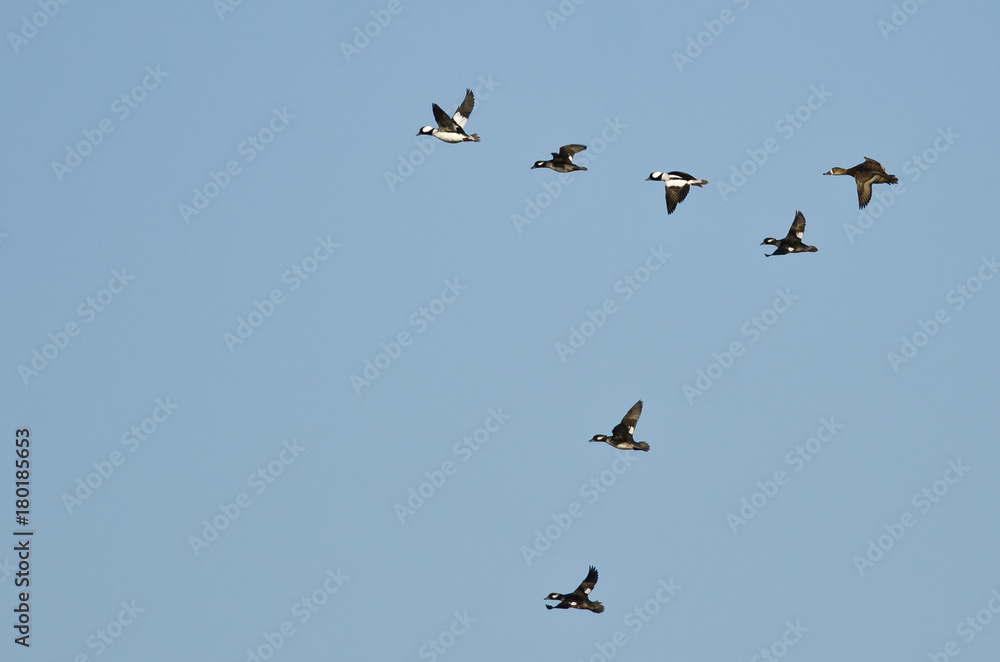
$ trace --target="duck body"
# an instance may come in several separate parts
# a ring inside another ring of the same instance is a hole
[[[552,159],[548,161],[536,161],[531,169],[546,167],[558,172],[565,173],[576,171],[586,171],[586,167],[576,165],[572,161],[575,154],[586,149],[585,145],[572,144],[561,146],[558,153],[551,153]]]
[[[584,581],[570,594],[550,593],[544,600],[556,600],[560,602],[554,606],[546,604],[546,609],[568,609],[573,608],[587,610],[597,613],[601,613],[605,610],[603,604],[598,601],[591,601],[588,596],[598,581],[598,571],[594,566],[590,566],[589,571]]]
[[[760,245],[773,245],[777,247],[773,253],[764,255],[768,257],[775,255],[784,255],[789,253],[804,252],[816,252],[819,250],[814,246],[806,245],[801,240],[804,234],[805,226],[805,217],[800,211],[796,211],[795,217],[787,235],[783,238],[779,240],[771,237],[765,238]]]
[[[419,130],[417,135],[429,135],[448,143],[471,142],[481,142],[477,133],[467,134],[464,128],[473,109],[475,100],[471,89],[467,89],[466,95],[462,103],[451,117],[435,103],[432,104],[432,110],[438,127],[424,126]]]
[[[866,157],[864,162],[848,169],[833,167],[823,175],[849,175],[855,178],[857,187],[859,203],[859,209],[865,208],[870,201],[872,194],[872,185],[882,183],[893,185],[898,183],[898,178],[887,173],[881,164],[873,159]]]
[[[701,187],[709,181],[696,178],[689,174],[681,171],[674,171],[666,173],[657,171],[650,174],[645,181],[662,181],[665,186],[666,203],[668,215],[674,211],[679,203],[683,201],[687,196],[691,186]]]
[[[632,407],[619,424],[614,427],[611,436],[599,434],[588,440],[592,442],[603,442],[622,450],[632,450],[649,451],[650,445],[646,442],[636,442],[633,437],[635,428],[642,410],[642,401],[640,400]]]

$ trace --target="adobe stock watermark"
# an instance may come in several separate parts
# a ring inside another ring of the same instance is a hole
[[[985,606],[977,611],[974,615],[966,617],[955,626],[954,630],[956,634],[965,644],[969,644],[991,624],[995,616],[1000,616],[1000,592],[995,587],[990,593],[989,598]],[[948,662],[953,658],[958,657],[962,649],[955,640],[949,640],[943,647],[941,651],[932,651],[927,654],[931,662]]]
[[[391,365],[401,357],[404,349],[411,346],[415,337],[406,331],[400,331],[391,341],[379,343],[381,351],[375,354],[374,358],[366,358],[360,376],[353,372],[348,379],[356,394],[360,396],[364,388],[370,387]],[[457,278],[444,279],[444,286],[439,295],[431,300],[425,305],[421,306],[408,317],[409,325],[416,330],[416,335],[423,334],[431,324],[439,318],[451,304],[455,303],[467,286],[459,283]]]
[[[620,304],[629,300],[651,279],[652,275],[662,268],[671,254],[665,253],[662,245],[657,248],[649,247],[647,251],[649,255],[640,266],[622,276],[612,287],[618,299],[607,297],[595,310],[585,310],[585,319],[577,325],[570,326],[566,342],[559,341],[555,343],[555,350],[562,363],[566,363],[568,357],[583,347],[610,318],[620,310]]]
[[[450,624],[436,636],[428,639],[427,643],[420,647],[417,652],[419,657],[429,659],[433,662],[455,645],[458,638],[465,634],[478,619],[469,615],[467,609],[460,612],[454,611],[452,615],[454,617]]]
[[[397,186],[413,175],[418,168],[425,163],[427,157],[434,153],[442,143],[437,139],[417,135],[413,141],[416,148],[406,156],[398,155],[398,165],[395,172],[384,170],[384,177],[391,193],[394,192]],[[477,109],[481,107],[481,103],[489,99],[493,93],[502,83],[495,81],[492,74],[486,77],[478,76],[479,84],[473,90]]]
[[[901,336],[901,345],[898,353],[891,351],[887,353],[887,359],[894,373],[898,373],[901,366],[906,364],[915,357],[940,331],[942,327],[952,320],[946,308],[939,308],[926,320],[918,320],[917,329],[908,335]],[[992,257],[982,257],[977,271],[964,282],[951,289],[945,297],[947,303],[951,303],[954,312],[959,311],[981,291],[985,283],[991,281],[1000,269],[995,253]]]
[[[76,486],[72,493],[64,492],[60,498],[69,516],[95,493],[125,462],[128,456],[118,450],[112,450],[106,459],[90,463],[95,470],[76,480]],[[130,454],[137,450],[154,435],[160,425],[168,420],[179,407],[168,395],[165,399],[155,398],[155,405],[150,414],[121,434],[120,443],[128,448]]]
[[[227,14],[232,13],[242,4],[243,0],[213,0],[212,6],[221,22],[225,20]]]
[[[235,352],[236,348],[251,338],[254,333],[273,315],[278,307],[287,301],[286,292],[280,287],[276,287],[261,301],[254,299],[253,308],[246,316],[237,317],[234,333],[227,331],[222,334],[222,339],[231,354]],[[333,242],[331,236],[317,237],[312,251],[301,260],[282,273],[281,282],[288,287],[288,292],[296,292],[304,282],[314,275],[322,264],[331,257],[340,244]]]
[[[533,560],[542,556],[562,534],[571,528],[574,520],[579,518],[584,514],[583,505],[573,500],[563,512],[551,513],[550,518],[553,523],[546,525],[544,529],[534,529],[535,536],[531,545],[522,545],[519,550],[528,566],[532,564]],[[624,474],[637,459],[632,451],[621,451],[615,450],[613,459],[608,469],[580,485],[579,493],[590,505],[595,504],[617,481],[618,477]]]
[[[734,365],[735,361],[745,353],[746,348],[741,341],[732,341],[722,353],[714,352],[711,361],[705,369],[698,368],[693,385],[688,383],[682,385],[681,390],[689,406],[693,404],[695,398],[702,396]],[[790,293],[790,288],[776,290],[777,297],[773,301],[771,305],[742,325],[740,331],[743,336],[749,338],[749,344],[754,344],[776,323],[780,315],[788,311],[801,296]]]
[[[894,203],[896,199],[907,192],[905,184],[900,183],[892,186],[872,186],[873,195],[870,203],[865,209],[860,211],[855,223],[844,223],[842,227],[849,242],[853,244],[856,237],[864,234]],[[937,135],[926,149],[904,162],[901,170],[903,174],[909,177],[909,182],[915,182],[938,161],[941,154],[947,151],[961,136],[953,132],[952,127],[948,125],[947,129],[937,128]]]
[[[737,511],[726,513],[726,520],[733,534],[737,534],[740,526],[745,526],[777,495],[780,488],[789,484],[791,475],[780,468],[774,472],[770,478],[756,482],[757,489],[749,497],[741,497]],[[823,449],[823,445],[832,440],[837,433],[845,425],[836,423],[833,416],[826,418],[822,418],[815,434],[786,454],[784,459],[786,464],[796,473],[800,471]]]
[[[650,598],[627,613],[624,619],[624,625],[630,630],[632,634],[636,634],[649,624],[656,615],[675,598],[683,586],[676,585],[672,576],[667,580],[660,579],[655,590]],[[594,644],[597,653],[591,655],[586,662],[608,662],[616,656],[621,648],[625,647],[629,642],[628,636],[623,629],[619,629],[605,642],[599,642]],[[581,656],[577,662],[585,662]]]
[[[515,230],[521,235],[526,226],[530,225],[539,218],[544,210],[551,206],[554,201],[559,198],[567,187],[574,183],[574,173],[561,173],[553,179],[546,179],[540,185],[541,191],[534,196],[524,198],[525,206],[522,214],[512,213],[510,218]],[[573,160],[575,164],[588,167],[597,160],[610,144],[616,141],[630,125],[624,124],[617,115],[614,121],[606,117],[605,124],[598,136],[592,137],[587,143],[587,150],[576,154]],[[548,177],[548,173],[542,175]]]
[[[561,0],[554,10],[550,9],[545,11],[544,16],[550,27],[554,33],[557,29],[558,25],[567,21],[576,11],[578,6],[585,4],[586,0]]]
[[[28,386],[30,379],[38,376],[67,349],[72,339],[78,337],[84,327],[75,321],[70,321],[61,330],[47,334],[49,342],[43,344],[40,351],[33,348],[30,361],[18,365],[17,370],[24,386]],[[135,277],[127,272],[125,266],[121,270],[113,269],[107,287],[101,289],[93,296],[88,297],[75,308],[78,317],[82,318],[84,325],[89,324],[102,312],[110,306]]]
[[[907,529],[911,528],[917,523],[917,516],[909,511],[904,511],[896,521],[883,524],[884,533],[869,539],[863,555],[855,554],[852,559],[859,576],[862,576],[879,561],[905,536]],[[923,488],[912,496],[911,503],[920,515],[925,515],[969,472],[970,468],[963,463],[961,457],[947,462],[945,470],[940,478],[936,480],[928,487]]]
[[[785,622],[785,628],[780,637],[751,657],[749,662],[775,662],[785,656],[793,646],[795,646],[801,639],[803,634],[809,631],[809,628],[802,625],[800,620],[797,618],[794,624],[790,621]]]
[[[400,501],[393,504],[393,509],[400,524],[404,524],[407,517],[411,517],[430,499],[441,490],[448,478],[454,476],[461,466],[451,459],[442,461],[439,468],[424,472],[425,481],[420,483],[416,488],[409,488],[404,506]],[[505,421],[510,419],[511,415],[503,412],[502,407],[489,408],[483,424],[468,435],[464,436],[452,446],[452,454],[464,463],[468,462],[502,427]]]
[[[77,167],[103,142],[104,138],[115,130],[117,124],[110,118],[106,117],[98,121],[96,128],[82,130],[83,139],[73,145],[66,145],[64,158],[60,161],[53,160],[50,165],[56,178],[59,183]],[[110,111],[116,115],[119,122],[126,120],[130,115],[147,97],[149,93],[157,89],[162,81],[169,76],[169,72],[163,72],[158,65],[145,67],[145,74],[135,86],[115,99],[110,105]]]
[[[94,657],[100,656],[111,648],[122,636],[127,628],[133,624],[147,608],[138,606],[134,600],[120,602],[121,610],[104,626],[98,629],[85,640],[86,647]],[[89,660],[91,658],[85,652],[74,657],[77,662]]]
[[[351,577],[342,572],[339,566],[336,571],[327,569],[318,587],[292,605],[291,612],[300,625],[305,624],[328,603],[331,597],[337,593]],[[295,625],[291,620],[285,620],[278,627],[276,631],[262,633],[263,642],[254,648],[249,647],[244,650],[247,655],[246,662],[264,662],[272,658],[297,632]]]
[[[679,73],[683,73],[684,67],[690,65],[703,54],[705,50],[711,47],[728,26],[735,22],[738,15],[729,9],[722,9],[717,19],[703,20],[702,24],[705,29],[700,31],[693,37],[689,36],[686,41],[686,46],[683,53],[675,50],[672,55],[673,60],[678,69]],[[732,0],[733,4],[737,5],[741,11],[745,11],[751,4],[751,0]]]
[[[193,187],[190,203],[179,203],[178,208],[181,217],[186,224],[190,224],[191,218],[200,215],[222,191],[228,187],[243,170],[240,161],[231,158],[220,171],[210,171],[208,175],[209,181],[200,187]],[[296,116],[288,111],[287,106],[279,110],[277,107],[272,108],[271,115],[266,124],[255,133],[249,135],[235,147],[237,154],[243,157],[243,164],[249,164],[265,151],[278,134],[282,133]]]
[[[926,4],[928,0],[904,0],[901,4],[892,4],[892,10],[889,15],[888,20],[884,19],[880,19],[875,23],[883,37],[884,41],[888,41],[891,33],[898,32],[901,27],[907,23],[910,18],[918,12],[922,5]]]
[[[399,15],[405,8],[399,0],[389,0],[384,8],[377,9],[370,12],[372,20],[354,28],[352,42],[341,41],[339,47],[348,64],[382,34],[383,30],[389,26],[395,16]]]
[[[202,521],[201,536],[191,535],[188,540],[195,557],[199,557],[203,551],[219,538],[221,532],[229,528],[254,501],[246,491],[237,493],[231,502],[218,505],[219,514],[213,516],[211,520],[206,519]],[[307,448],[300,445],[297,439],[283,441],[281,450],[275,459],[260,467],[248,476],[246,483],[258,496],[264,493],[268,488],[299,456]]]
[[[721,198],[724,202],[747,182],[780,148],[778,140],[772,137],[765,140],[761,147],[746,149],[747,159],[738,166],[731,166],[731,174],[728,181],[719,179],[716,186]],[[774,129],[786,142],[813,117],[814,113],[821,109],[834,94],[826,89],[825,84],[810,86],[810,93],[804,102],[777,120]]]
[[[22,18],[20,30],[16,33],[10,30],[7,34],[8,40],[15,55],[17,55],[22,47],[26,45],[61,11],[61,7],[69,4],[70,0],[38,0],[37,4],[40,9],[29,16],[25,14]]]

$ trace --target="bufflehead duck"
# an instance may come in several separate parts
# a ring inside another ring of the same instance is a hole
[[[586,149],[586,146],[577,144],[563,145],[557,153],[552,153],[552,160],[548,161],[536,161],[531,169],[546,167],[558,172],[564,173],[581,170],[587,170],[587,167],[578,166],[572,163],[573,157],[575,154]]]
[[[567,609],[571,608],[586,609],[598,613],[604,612],[604,607],[601,602],[589,600],[588,596],[598,580],[598,570],[590,565],[588,574],[583,582],[571,594],[550,593],[544,600],[557,600],[561,602],[554,606],[546,604],[546,609]]]
[[[805,245],[801,241],[805,228],[805,219],[803,214],[798,210],[788,233],[784,238],[779,240],[771,237],[766,238],[760,245],[768,244],[777,246],[776,250],[770,254],[765,254],[765,256],[780,255],[799,252],[815,252],[818,250],[815,246]]]
[[[672,213],[680,202],[684,200],[690,190],[690,186],[696,186],[701,187],[709,182],[706,180],[694,178],[692,175],[678,171],[673,171],[668,173],[654,172],[650,174],[646,181],[656,180],[663,181],[665,185],[666,202],[668,214]]]
[[[422,127],[417,135],[429,135],[448,143],[469,142],[467,141],[480,142],[478,134],[474,133],[470,135],[465,132],[464,127],[473,109],[475,100],[471,89],[467,89],[465,99],[451,118],[436,104],[432,104],[433,113],[439,128],[428,126]]]
[[[879,183],[894,184],[898,183],[898,177],[888,174],[880,163],[866,156],[865,161],[858,165],[848,169],[834,167],[823,175],[849,175],[855,177],[858,193],[859,209],[862,209],[868,205],[872,195],[872,185]]]
[[[600,434],[594,436],[589,442],[604,442],[616,448],[624,450],[634,450],[649,451],[649,444],[645,442],[635,442],[633,438],[634,430],[642,410],[642,401],[640,400],[631,408],[619,424],[614,427],[611,437]]]

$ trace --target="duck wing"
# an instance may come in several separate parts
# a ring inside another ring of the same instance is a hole
[[[785,241],[794,240],[801,240],[804,234],[806,224],[804,215],[800,211],[796,211],[795,217],[788,233],[785,238]]]
[[[442,108],[435,103],[432,106],[434,117],[440,130],[450,132],[458,132],[461,128]]]
[[[473,109],[475,101],[473,93],[471,89],[467,89],[466,95],[462,103],[458,108],[452,118],[455,123],[463,129]]]
[[[598,571],[594,566],[590,566],[588,574],[585,579],[577,588],[573,593],[585,596],[589,595],[594,588],[598,580]]]
[[[668,215],[672,213],[676,209],[677,205],[685,199],[691,187],[680,180],[673,180],[667,179],[665,182],[665,193]]]
[[[558,157],[568,162],[572,162],[573,156],[577,153],[586,149],[586,146],[577,144],[571,144],[560,147]],[[556,157],[555,152],[552,157]]]
[[[880,182],[882,178],[881,174],[877,172],[868,171],[866,172],[860,172],[855,175],[858,193],[859,203],[859,209],[862,209],[868,205],[872,196],[872,184]]]
[[[866,168],[875,170],[880,172],[884,174],[885,172],[884,167],[877,161],[869,157],[865,157],[865,161],[862,165]]]
[[[630,433],[634,431],[635,426],[638,421],[642,411],[642,400],[637,401],[623,418],[620,424],[627,425],[630,429]]]

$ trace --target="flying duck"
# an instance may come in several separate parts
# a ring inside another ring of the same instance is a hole
[[[558,172],[565,173],[580,170],[587,170],[587,167],[578,166],[572,163],[573,157],[575,154],[586,149],[586,146],[577,144],[563,145],[557,153],[552,153],[552,160],[546,161],[536,161],[531,169],[546,167]]]
[[[474,133],[470,135],[465,132],[464,127],[473,109],[475,100],[471,89],[467,89],[465,99],[451,118],[436,104],[432,104],[433,113],[439,128],[425,126],[420,129],[417,135],[429,135],[448,143],[469,142],[481,142],[478,134]]]
[[[765,256],[780,255],[799,252],[816,252],[818,249],[814,246],[806,245],[802,243],[801,239],[804,233],[805,227],[805,220],[804,216],[800,211],[796,211],[795,217],[787,235],[781,240],[769,237],[764,240],[760,245],[773,245],[777,246],[776,250],[770,254],[765,254]]]
[[[546,609],[567,609],[571,608],[586,609],[598,613],[604,612],[604,607],[601,602],[589,600],[588,596],[598,580],[598,570],[590,565],[588,574],[583,582],[571,594],[550,593],[544,600],[560,600],[559,604],[554,606],[546,604]]]
[[[595,435],[589,442],[604,442],[616,448],[623,450],[634,450],[649,451],[649,444],[645,442],[635,442],[633,438],[634,429],[639,419],[642,409],[642,401],[640,400],[631,408],[619,424],[614,427],[611,437],[601,434]]]
[[[666,201],[667,209],[669,214],[673,213],[677,205],[684,200],[690,190],[690,186],[696,186],[701,187],[709,182],[706,180],[694,178],[692,175],[678,171],[673,171],[668,173],[654,172],[650,174],[646,181],[656,180],[663,181],[665,185]]]
[[[896,176],[887,174],[882,164],[866,156],[865,161],[858,165],[848,169],[834,167],[823,175],[849,175],[855,177],[858,193],[859,209],[862,209],[868,205],[872,195],[872,185],[878,183],[895,184],[899,182]]]

